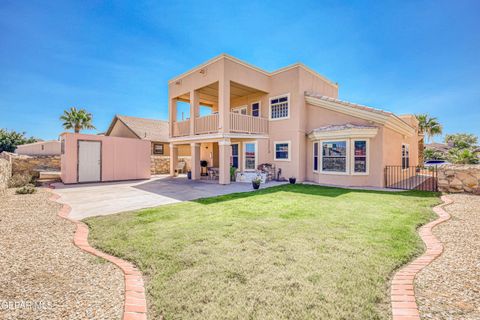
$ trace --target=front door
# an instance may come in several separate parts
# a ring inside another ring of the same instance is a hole
[[[78,141],[78,182],[97,182],[101,180],[101,141]]]

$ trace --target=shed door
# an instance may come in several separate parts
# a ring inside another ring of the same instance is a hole
[[[97,141],[78,141],[78,182],[97,182],[101,180],[101,142]]]

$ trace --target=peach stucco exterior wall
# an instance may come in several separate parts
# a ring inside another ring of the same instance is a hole
[[[61,156],[61,178],[64,183],[77,183],[77,174],[78,140],[97,141],[101,141],[102,145],[101,158],[101,181],[113,181],[139,179],[146,179],[150,178],[150,142],[143,140],[119,137],[103,136],[83,134],[64,133],[60,136],[65,145],[65,152]]]
[[[197,70],[181,77],[169,83],[169,107],[171,112],[173,105],[173,99],[213,83],[219,83],[219,90],[222,90],[222,84],[234,82],[259,90],[259,92],[238,98],[230,98],[230,110],[246,104],[251,115],[251,103],[259,101],[261,117],[269,118],[269,102],[270,98],[288,93],[290,101],[290,113],[288,119],[270,120],[268,126],[268,138],[257,139],[258,163],[272,163],[278,168],[282,169],[282,177],[287,178],[294,175],[299,182],[307,180],[325,184],[332,184],[354,186],[371,186],[382,187],[384,182],[383,170],[385,165],[390,164],[395,165],[401,163],[401,143],[408,143],[410,147],[410,161],[412,165],[416,165],[418,152],[417,135],[406,137],[380,124],[375,124],[353,116],[331,111],[320,107],[308,105],[305,100],[305,91],[312,91],[328,97],[338,98],[338,86],[315,73],[299,65],[268,74],[229,59],[220,59],[205,66],[201,72]],[[378,129],[377,135],[369,140],[369,175],[360,175],[323,174],[313,172],[313,142],[308,139],[307,134],[312,130],[322,126],[351,123],[359,125],[376,125]],[[274,156],[274,143],[285,142],[290,142],[290,159],[286,161],[275,161]],[[247,139],[232,139],[230,143],[239,143],[240,163],[240,170],[243,170],[243,144]],[[402,120],[414,127],[416,120],[410,116],[400,116]],[[174,120],[170,111],[170,121]],[[214,104],[213,109],[217,110],[218,106]]]

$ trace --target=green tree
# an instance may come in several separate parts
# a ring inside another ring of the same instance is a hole
[[[445,137],[445,143],[447,143],[452,144],[454,148],[464,149],[473,148],[477,145],[478,139],[474,134],[462,133],[457,133],[455,134],[447,134]]]
[[[38,141],[38,139],[31,137],[26,137],[24,132],[9,131],[6,129],[0,129],[0,152],[6,151],[7,152],[14,152],[17,146],[19,145],[31,143]]]
[[[71,107],[70,110],[65,110],[63,115],[59,119],[63,121],[63,127],[68,130],[69,129],[74,129],[74,132],[77,133],[84,129],[95,129],[95,126],[93,126],[92,121],[93,118],[91,113],[89,113],[84,109],[77,110],[75,107]]]
[[[448,158],[450,162],[457,164],[475,164],[479,163],[478,153],[470,149],[464,149],[454,148],[449,151],[449,154]]]
[[[416,117],[419,122],[419,132],[425,135],[426,136],[428,141],[433,141],[433,137],[437,135],[441,135],[442,133],[442,127],[437,118],[435,117],[431,117],[427,114],[420,114],[416,115]]]

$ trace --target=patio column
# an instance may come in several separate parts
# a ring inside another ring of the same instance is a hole
[[[231,148],[231,144],[230,140],[223,140],[218,142],[219,148],[219,183],[222,184],[230,184],[230,161],[232,152]]]
[[[200,164],[200,144],[198,143],[191,143],[191,174],[192,180],[199,180],[201,171]]]
[[[192,90],[191,92],[190,90],[190,135],[194,135],[195,133],[195,120],[199,115],[199,96],[197,91],[196,90]]]
[[[170,142],[169,148],[170,146],[170,176],[175,176],[175,169],[177,168],[178,162],[178,146],[171,143]]]
[[[170,137],[173,137],[174,133],[174,122],[176,122],[177,115],[177,111],[176,98],[172,98],[174,99],[169,99],[169,103],[168,107],[169,113],[169,133]]]
[[[219,131],[224,133],[226,132],[230,132],[230,81],[222,77],[219,81],[219,96],[218,100],[219,120]]]

